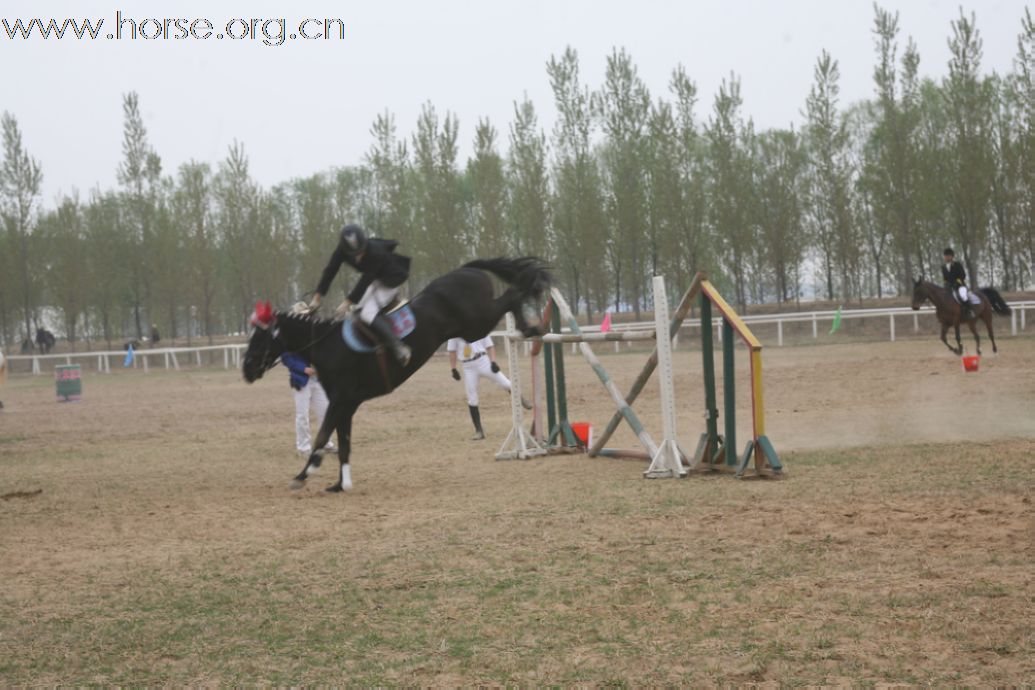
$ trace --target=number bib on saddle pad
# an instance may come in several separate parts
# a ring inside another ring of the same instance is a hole
[[[352,315],[342,323],[342,336],[345,343],[352,351],[363,353],[373,352],[379,344],[371,341],[364,331],[359,329],[355,325],[358,317]],[[406,304],[396,310],[385,315],[390,322],[397,337],[401,339],[410,334],[416,327],[416,319],[409,304]]]

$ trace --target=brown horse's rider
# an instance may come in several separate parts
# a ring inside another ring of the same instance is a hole
[[[953,249],[949,247],[943,251],[944,264],[941,268],[945,287],[950,290],[962,308],[962,320],[968,320],[974,318],[969,299],[969,293],[966,283],[966,274],[963,265],[957,260]]]

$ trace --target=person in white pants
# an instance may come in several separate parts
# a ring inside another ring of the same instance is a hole
[[[471,343],[459,338],[450,339],[446,345],[449,353],[451,373],[454,380],[460,381],[461,376],[457,368],[458,358],[463,366],[463,376],[470,415],[476,431],[471,440],[481,440],[485,438],[480,418],[478,387],[479,381],[483,377],[492,381],[501,388],[509,392],[511,388],[511,382],[501,371],[495,360],[495,348],[490,335]],[[524,399],[522,403],[527,408],[531,407]]]
[[[316,372],[306,359],[295,353],[285,353],[280,359],[289,371],[290,383],[294,393],[295,409],[296,447],[299,454],[307,458],[312,453],[310,421],[310,411],[315,412],[318,427],[322,424],[328,405],[328,399],[316,376]],[[333,442],[328,442],[323,450],[334,453],[335,448]]]

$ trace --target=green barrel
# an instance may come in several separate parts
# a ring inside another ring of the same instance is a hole
[[[55,374],[57,397],[58,402],[77,401],[81,400],[82,390],[81,367],[78,363],[73,365],[60,365],[55,368]]]

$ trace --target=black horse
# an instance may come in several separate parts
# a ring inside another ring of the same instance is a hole
[[[35,337],[35,342],[40,351],[48,355],[49,353],[56,343],[56,339],[53,333],[44,328],[38,328]]]
[[[447,339],[458,337],[472,342],[487,335],[507,312],[513,313],[519,329],[527,336],[540,335],[540,328],[529,324],[526,313],[550,283],[550,274],[541,261],[533,257],[514,259],[503,258],[473,261],[433,281],[410,302],[417,326],[404,340],[413,352],[409,364],[403,368],[390,356],[379,359],[377,354],[356,352],[346,346],[341,337],[342,323],[291,312],[270,313],[258,319],[243,360],[243,376],[251,384],[273,366],[283,352],[301,352],[314,364],[329,400],[328,409],[305,467],[294,479],[293,488],[301,488],[309,475],[321,465],[323,449],[336,429],[338,435],[340,467],[338,481],[326,490],[336,492],[352,487],[349,463],[352,419],[362,402],[391,392],[419,369]],[[507,284],[500,295],[493,275]]]
[[[962,308],[949,289],[921,279],[914,281],[914,288],[911,305],[913,310],[918,310],[924,301],[930,300],[936,309],[936,314],[941,326],[940,338],[945,345],[957,355],[962,355],[963,350],[960,334],[960,324],[966,322],[975,338],[977,354],[981,354],[981,344],[976,325],[978,318],[984,322],[995,353],[998,351],[994,336],[992,319],[993,313],[1006,316],[1012,312],[996,289],[989,287],[972,290],[980,299],[980,305],[974,305],[970,318],[964,319]],[[953,327],[957,345],[954,349],[947,340],[946,335],[949,327]]]

